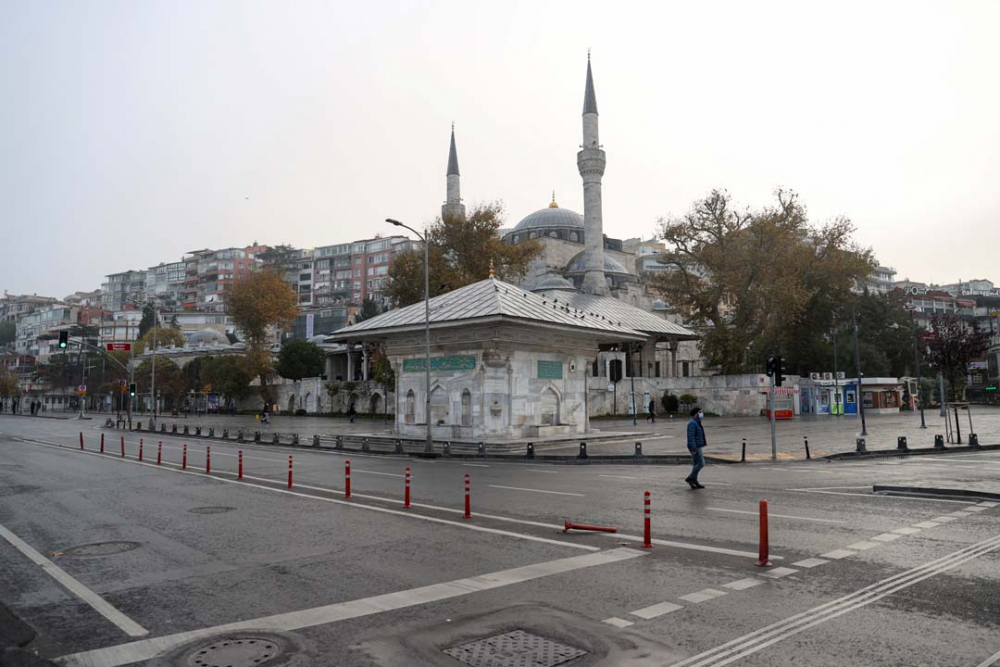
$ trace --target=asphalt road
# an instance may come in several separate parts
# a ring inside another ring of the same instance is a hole
[[[1000,661],[1000,504],[871,495],[873,483],[931,482],[936,479],[990,485],[1000,478],[1000,454],[970,452],[865,463],[790,462],[711,466],[702,473],[705,490],[692,492],[682,481],[688,469],[665,466],[554,466],[425,460],[214,442],[188,442],[188,470],[181,471],[182,437],[145,438],[143,462],[137,461],[138,437],[127,436],[124,460],[116,432],[105,432],[105,455],[97,453],[101,432],[96,423],[1,417],[0,422],[0,599],[39,632],[29,648],[64,665],[212,664],[261,665],[462,665],[441,650],[518,628],[587,652],[563,665],[949,665],[979,667]],[[769,504],[771,568],[757,568],[758,502]],[[563,520],[618,526],[619,534],[562,533]],[[653,549],[641,549],[643,492],[651,491]],[[473,519],[463,519],[463,478],[471,475]],[[402,508],[405,466],[412,468],[412,508]],[[345,458],[351,461],[353,498],[343,498]],[[236,481],[238,447],[243,449],[245,478]],[[294,487],[287,489],[288,454],[294,455]],[[205,474],[206,446],[211,444],[211,475]],[[163,463],[156,466],[157,444],[162,440]],[[82,423],[85,451],[78,450]]]

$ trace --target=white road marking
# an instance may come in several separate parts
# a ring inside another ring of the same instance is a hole
[[[860,551],[870,549],[880,545],[878,542],[865,541],[861,541],[847,546],[846,549],[856,551]]]
[[[807,568],[812,568],[824,564],[828,563],[829,561],[819,558],[811,558],[800,561],[790,564],[796,567]]]
[[[994,502],[988,502],[984,501],[984,502],[979,503],[979,505],[987,508],[991,508],[995,507],[1000,503]]]
[[[834,560],[845,558],[850,556],[855,555],[855,552],[849,550],[843,549],[836,550],[823,554],[821,554],[821,558],[829,559]]]
[[[462,463],[461,465],[463,466],[470,467],[476,467],[489,468],[490,466],[491,465],[483,464]]]
[[[891,594],[949,570],[1000,548],[1000,535],[970,546],[943,557],[858,590],[853,593],[782,620],[677,663],[671,667],[702,667],[726,665],[806,630],[873,603]]]
[[[628,627],[634,625],[634,623],[620,618],[614,617],[602,620],[603,622],[618,628],[623,628]]]
[[[839,524],[845,522],[841,520],[837,520],[817,518],[778,514],[769,513],[768,517],[772,517],[828,523],[835,523]],[[760,513],[756,511],[729,509],[713,507],[707,507],[706,509],[714,511],[750,515],[756,516]]]
[[[759,553],[734,550],[725,548],[689,543],[683,543],[653,538],[650,541],[655,545],[666,546],[699,551],[729,555],[745,558],[758,558]],[[644,538],[636,535],[615,534],[604,534],[609,537],[636,541],[640,541]],[[770,560],[783,560],[782,556],[771,555]]]
[[[921,532],[921,528],[909,527],[902,527],[893,530],[890,532],[902,535],[910,535]]]
[[[871,493],[856,493],[835,491],[816,489],[787,489],[788,491],[821,494],[845,496],[853,496],[871,499],[888,499],[904,501],[934,502],[939,503],[950,503],[971,504],[976,501],[957,500],[944,498],[922,497],[891,495],[883,495]],[[848,488],[872,488],[869,486],[863,487],[845,487]]]
[[[352,467],[351,472],[354,473],[369,474],[387,476],[391,476],[399,478],[405,477],[405,475],[403,474],[392,473],[373,471],[357,469]]]
[[[997,652],[981,663],[976,667],[993,667],[996,665],[1000,664],[1000,652]]]
[[[764,581],[760,579],[751,577],[738,580],[726,584],[722,587],[734,590],[744,590],[764,583]]]
[[[647,620],[682,609],[683,606],[668,602],[662,602],[651,606],[630,612],[630,614]]]
[[[986,507],[977,505],[977,506],[970,507],[965,511],[972,512],[980,512],[988,510],[990,508]]]
[[[682,596],[679,599],[696,604],[719,597],[723,596],[727,594],[725,591],[721,591],[709,588],[700,591]]]
[[[971,515],[970,512],[966,511],[956,511],[958,512],[953,512],[948,515],[954,517],[958,518],[962,518],[967,517]]]
[[[585,497],[583,494],[555,491],[536,489],[498,485],[489,485],[489,487],[501,489],[522,491],[558,495],[580,497]]]
[[[148,631],[113,606],[32,547],[4,526],[0,525],[0,536],[37,565],[59,583],[131,637],[138,637],[147,635]]]
[[[614,478],[625,479],[633,480],[638,478],[632,476],[618,475],[602,474],[597,475],[600,477]]]
[[[912,525],[915,528],[927,529],[936,527],[941,524],[935,521],[926,521],[918,523]]]
[[[932,521],[939,523],[946,523],[958,520],[957,518],[952,516],[940,516],[932,519]]]
[[[902,537],[902,535],[893,533],[884,533],[873,537],[870,539],[882,542],[888,542],[893,541]]]
[[[75,667],[116,667],[137,662],[143,662],[191,641],[215,635],[253,630],[277,632],[290,631],[417,606],[468,595],[476,592],[490,590],[590,567],[624,561],[646,555],[638,550],[621,548],[544,562],[468,578],[445,582],[377,596],[232,623],[63,656],[57,660],[60,664]]]
[[[549,470],[543,470],[526,468],[525,470],[529,472],[544,474],[559,474],[559,471]]]
[[[762,570],[759,576],[775,579],[782,578],[798,572],[798,570],[786,567],[778,567],[778,568]]]

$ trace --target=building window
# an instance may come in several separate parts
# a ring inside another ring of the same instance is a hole
[[[464,389],[461,396],[461,426],[472,426],[472,398],[471,393],[468,389]]]
[[[690,377],[690,362],[686,361],[682,361],[682,377]]]

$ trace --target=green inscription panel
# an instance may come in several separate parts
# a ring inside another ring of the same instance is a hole
[[[537,363],[537,377],[540,379],[563,379],[563,362],[554,361],[538,360]]]
[[[476,357],[473,355],[464,355],[462,356],[432,357],[430,368],[432,372],[442,372],[475,370],[476,366]],[[425,358],[418,358],[414,359],[407,359],[403,361],[403,372],[425,372]]]

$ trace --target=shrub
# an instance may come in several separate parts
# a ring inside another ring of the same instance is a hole
[[[665,411],[669,413],[675,413],[679,411],[679,402],[678,397],[668,392],[664,392],[663,396],[661,401]]]
[[[695,405],[698,401],[698,397],[694,395],[690,394],[682,394],[679,399],[681,404],[688,405]]]

